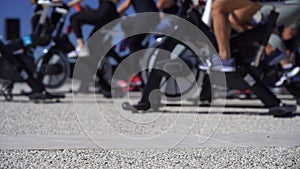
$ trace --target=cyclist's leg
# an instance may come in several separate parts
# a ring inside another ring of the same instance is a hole
[[[252,26],[250,22],[249,22],[253,16],[261,7],[260,3],[257,1],[249,5],[244,7],[245,8],[238,9],[233,12],[229,17],[230,22],[232,27],[238,31],[239,32],[241,32],[248,29],[252,28]]]
[[[157,14],[158,15],[153,14],[152,16],[145,16],[149,18],[147,18],[137,17],[132,19],[132,23],[131,24],[135,26],[127,32],[124,33],[127,34],[135,34],[135,35],[129,38],[128,39],[127,41],[129,45],[130,51],[132,53],[143,49],[144,47],[142,44],[143,41],[147,35],[147,31],[150,32],[152,28],[153,29],[156,28],[158,23],[159,23],[159,15]],[[137,69],[138,71],[137,62],[134,62],[130,64],[130,69],[132,73],[136,73]],[[141,34],[136,34],[134,33],[141,32],[141,31],[146,33]],[[145,22],[146,19],[149,22]]]
[[[4,55],[1,56],[5,58],[13,65],[14,65],[15,71],[16,69],[21,76],[31,88],[33,93],[39,93],[45,91],[45,87],[44,86],[34,75],[34,73],[31,68],[26,65],[16,58],[13,54],[14,49],[13,51],[14,46],[18,46],[21,45],[19,41],[15,42],[10,42],[15,44],[5,45],[0,41],[0,53]]]
[[[107,2],[109,3],[102,3],[99,9],[93,10],[86,10],[76,14],[71,17],[71,26],[77,38],[80,39],[79,42],[81,44],[77,44],[80,46],[82,45],[83,46],[82,42],[83,34],[82,36],[81,24],[87,24],[94,25],[98,28],[99,28],[111,21],[119,17],[118,13],[117,13],[115,5],[111,4],[113,3]]]
[[[71,24],[71,27],[73,31],[74,32],[77,39],[77,43],[78,47],[82,47],[84,46],[83,37],[81,26],[82,23],[86,23],[88,22],[87,19],[91,19],[90,18],[86,16],[91,16],[93,20],[93,17],[94,19],[93,12],[90,10],[84,10],[84,11],[77,13],[71,16],[70,20]]]
[[[159,89],[161,80],[162,80],[163,74],[164,73],[160,71],[162,70],[155,69],[154,68],[150,74],[147,84],[144,89],[142,95],[142,97],[138,104],[145,104],[145,106],[150,106],[150,101],[151,103],[150,96],[151,92],[155,90],[155,89]],[[161,99],[159,98],[154,98],[157,99]]]
[[[253,4],[253,2],[249,0],[216,0],[213,2],[212,9],[213,22],[214,28],[214,32],[216,36],[217,44],[218,42],[219,53],[220,57],[224,60],[230,59],[231,57],[230,44],[229,42],[231,34],[231,26],[229,20],[229,15],[233,12],[238,9],[241,9],[245,7]]]

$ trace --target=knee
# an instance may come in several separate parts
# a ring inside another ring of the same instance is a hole
[[[212,17],[217,17],[221,15],[227,15],[228,13],[228,11],[227,13],[224,7],[224,5],[220,4],[218,0],[217,0],[213,2],[211,10]]]

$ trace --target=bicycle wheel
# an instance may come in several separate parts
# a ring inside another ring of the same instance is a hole
[[[200,62],[200,58],[188,47],[182,43],[179,43],[171,48],[169,52],[173,54],[171,55],[158,56],[160,55],[159,49],[154,49],[147,52],[144,56],[142,61],[142,65],[146,68],[142,73],[142,77],[145,83],[146,84],[152,70],[158,63],[162,59],[168,61],[166,62],[171,62],[177,59],[182,60],[178,63],[184,63],[187,65],[182,67],[188,66],[189,70],[182,75],[176,76],[169,77],[171,76],[164,76],[160,84],[160,91],[165,94],[168,100],[176,101],[178,100],[190,98],[199,93],[198,90],[199,83],[201,80],[200,76],[201,72],[198,68]]]
[[[37,71],[39,76],[38,77],[42,82],[45,86],[47,88],[54,89],[52,88],[57,88],[63,85],[65,81],[70,74],[70,66],[65,54],[59,51],[50,51],[50,52],[37,59],[36,64]]]

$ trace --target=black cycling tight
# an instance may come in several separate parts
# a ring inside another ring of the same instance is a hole
[[[87,24],[94,25],[95,27],[93,32],[94,32],[106,24],[119,17],[119,15],[116,9],[116,5],[113,2],[109,1],[103,1],[98,9],[94,10],[84,10],[78,13],[73,15],[71,18],[71,26],[77,38],[83,38],[82,33],[81,24]]]

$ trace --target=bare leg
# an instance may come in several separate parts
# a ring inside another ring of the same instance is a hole
[[[82,38],[78,38],[77,40],[77,44],[79,48],[83,48],[84,46],[84,42]]]
[[[216,0],[213,2],[212,9],[212,15],[213,19],[214,31],[216,38],[219,50],[219,54],[221,58],[222,59],[226,60],[231,58],[230,43],[231,27],[229,19],[229,15],[235,11],[235,10],[244,8],[245,7],[253,4],[253,2],[249,0]]]
[[[231,25],[235,30],[239,32],[243,32],[244,31],[252,28],[252,24],[249,22],[252,17],[261,7],[260,3],[258,2],[253,2],[252,4],[240,9],[236,10],[229,16],[229,20],[231,24]]]
[[[297,28],[291,27],[285,27],[285,28],[282,34],[282,39],[285,40],[289,40],[296,36],[297,34]],[[285,59],[281,61],[281,66],[284,67],[287,65],[292,64],[296,63],[295,62],[295,57],[289,57],[285,58]],[[291,56],[292,51],[293,52],[289,46],[285,46],[288,47],[286,51],[287,55],[287,56]]]

